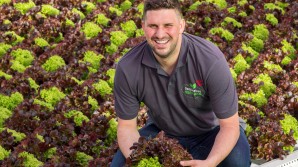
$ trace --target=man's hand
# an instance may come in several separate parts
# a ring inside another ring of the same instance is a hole
[[[204,160],[190,160],[186,161],[180,161],[180,165],[184,166],[197,167],[214,167],[214,165],[210,164],[208,161]]]
[[[206,160],[198,160],[182,161],[179,163],[183,166],[200,167],[214,167],[216,166],[227,157],[235,145],[238,139],[240,134],[239,125],[239,120],[238,113],[235,113],[234,115],[228,118],[219,120],[220,125],[220,129],[219,132],[216,137],[215,142],[210,153],[209,154]]]

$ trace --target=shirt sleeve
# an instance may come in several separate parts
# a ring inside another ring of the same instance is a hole
[[[133,86],[133,82],[131,78],[129,81],[129,77],[127,73],[126,75],[122,68],[118,65],[116,69],[116,72],[114,82],[114,88],[115,106],[116,114],[119,118],[123,119],[128,120],[135,118],[137,116],[140,105],[139,100],[138,102],[137,96],[134,95]]]
[[[224,57],[223,57],[213,64],[209,71],[208,77],[207,80],[207,86],[209,93],[210,101],[211,99],[212,108],[216,116],[220,119],[224,119],[229,117],[235,114],[238,110],[238,98],[235,84],[233,79],[227,62]]]

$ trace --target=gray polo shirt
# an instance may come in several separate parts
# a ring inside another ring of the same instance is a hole
[[[116,70],[114,90],[115,100],[115,108],[117,116],[122,119],[128,120],[136,117],[140,106],[140,102],[144,102],[149,109],[148,113],[150,117],[156,125],[170,135],[177,136],[199,135],[212,129],[219,124],[218,119],[228,118],[236,113],[238,109],[238,99],[234,82],[232,77],[226,60],[222,52],[212,43],[202,38],[185,33],[182,36],[182,46],[179,55],[178,62],[171,75],[168,75],[161,67],[155,58],[149,45],[145,41],[133,48],[118,62]]]

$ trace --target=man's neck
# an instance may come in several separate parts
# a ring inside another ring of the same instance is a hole
[[[155,57],[161,66],[164,71],[169,75],[171,75],[176,66],[177,62],[178,64],[179,55],[182,44],[182,37],[180,37],[180,39],[177,45],[177,46],[176,50],[172,53],[173,54],[165,58],[161,58],[161,57],[155,55]]]
[[[161,66],[162,69],[169,75],[171,75],[174,69],[175,68],[178,61],[179,53],[175,55],[173,55],[169,58],[168,59],[166,58],[163,59],[157,56],[156,55],[157,60]]]

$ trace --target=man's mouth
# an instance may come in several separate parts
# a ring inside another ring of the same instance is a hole
[[[158,44],[165,44],[170,40],[153,40]]]

